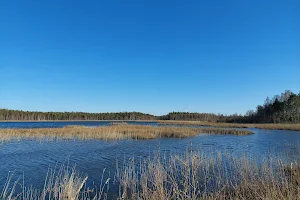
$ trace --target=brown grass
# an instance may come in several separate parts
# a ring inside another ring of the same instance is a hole
[[[300,131],[300,124],[254,124],[226,123],[207,122],[201,121],[174,121],[166,120],[164,121],[157,121],[161,124],[168,124],[187,125],[207,126],[215,127],[232,128],[256,128],[261,129],[280,130],[289,130]]]
[[[45,200],[49,199],[62,200],[68,200],[66,199],[74,200],[79,199],[83,196],[88,192],[84,186],[89,176],[83,176],[76,172],[74,168],[69,170],[69,167],[63,166],[58,170],[49,169],[48,173],[44,182],[44,187],[41,191],[36,189],[32,187],[26,187],[25,185],[21,184],[19,180],[13,182],[12,179],[14,174],[13,173],[8,176],[6,183],[0,194],[0,199],[7,200]],[[21,187],[22,192],[21,194],[15,191]]]
[[[124,165],[117,174],[122,190],[122,199],[142,199],[146,200],[163,199],[205,199],[209,200],[226,199],[231,199],[235,200],[244,199],[276,200],[295,199],[300,199],[300,178],[299,165],[293,166],[286,166],[279,160],[271,160],[265,161],[260,167],[253,161],[246,158],[234,158],[229,155],[224,157],[220,156],[211,158],[207,158],[201,154],[192,152],[183,156],[179,155],[173,155],[170,159],[160,156],[139,161],[132,161]],[[225,159],[227,163],[225,167],[224,163]]]
[[[48,128],[26,129],[0,129],[0,140],[6,140],[27,138],[38,139],[78,139],[82,140],[95,139],[102,139],[106,140],[117,139],[152,139],[161,137],[168,138],[181,138],[195,136],[201,133],[212,134],[225,134],[242,135],[246,135],[253,134],[251,131],[245,130],[228,129],[214,128],[202,128],[180,127],[165,127],[167,126],[159,127],[152,126],[134,125],[115,125],[111,126],[88,127],[84,126],[69,126],[61,128]]]

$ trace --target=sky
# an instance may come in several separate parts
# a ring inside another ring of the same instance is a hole
[[[45,0],[1,0],[0,8],[0,108],[36,111],[66,111],[111,112],[136,111],[160,115],[173,111],[200,112],[231,114],[235,113],[244,114],[247,110],[255,109],[258,104],[263,104],[267,96],[272,97],[289,89],[296,93],[300,92],[300,0],[266,0],[262,1],[252,0],[199,0],[195,1],[159,0],[126,0],[121,1],[111,0],[107,1]]]

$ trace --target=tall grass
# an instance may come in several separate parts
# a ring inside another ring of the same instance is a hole
[[[207,199],[211,200],[222,199],[300,199],[300,167],[291,165],[286,166],[279,160],[272,160],[266,161],[261,165],[245,158],[238,159],[229,156],[225,157],[219,156],[211,158],[207,158],[198,153],[188,153],[184,156],[174,155],[169,159],[159,156],[146,160],[135,163],[133,160],[118,171],[118,176],[122,189],[121,198],[124,199],[184,199]]]
[[[216,128],[203,128],[181,127],[157,127],[153,126],[133,125],[114,125],[112,126],[86,127],[87,126],[69,126],[61,128],[48,128],[26,129],[0,129],[0,140],[22,139],[26,138],[39,139],[78,139],[82,140],[95,139],[103,139],[107,140],[120,139],[152,139],[162,137],[166,137],[181,138],[195,136],[201,133],[212,134],[225,134],[244,135],[248,135],[253,133],[247,130],[226,129]]]
[[[145,158],[140,160],[136,159],[132,159],[119,167],[115,175],[116,179],[115,185],[120,188],[120,194],[115,194],[117,199],[163,200],[168,199],[205,199],[209,200],[226,199],[238,200],[239,199],[281,200],[290,199],[300,199],[300,168],[296,162],[285,165],[281,161],[274,158],[264,161],[261,165],[245,157],[239,158],[235,158],[229,155],[219,155],[211,157],[207,157],[200,153],[191,151],[183,155],[168,155],[159,153],[152,157]],[[57,173],[50,171],[45,180],[45,185],[42,190],[38,190],[31,187],[27,188],[21,184],[22,189],[20,193],[15,192],[15,188],[18,183],[11,183],[9,180],[0,195],[0,199],[40,200],[51,199],[70,199],[75,200],[80,199],[84,200],[91,199],[105,199],[109,197],[108,191],[103,189],[110,181],[110,179],[105,180],[97,193],[84,185],[88,176],[81,176],[74,169],[70,170],[61,170]]]
[[[194,121],[174,121],[167,120],[163,121],[157,121],[161,124],[169,124],[188,125],[207,126],[215,127],[232,128],[256,128],[261,129],[280,130],[289,130],[300,131],[300,124],[252,124],[232,123],[222,123],[214,122]]]
[[[86,176],[81,176],[76,172],[74,168],[73,169],[63,166],[57,170],[49,170],[44,182],[44,186],[42,190],[39,190],[32,187],[31,186],[27,187],[24,184],[24,179],[22,184],[19,179],[13,182],[13,173],[9,175],[0,195],[0,199],[11,200],[21,199],[24,200],[32,200],[37,199],[41,200],[52,199],[58,200],[63,199],[78,199],[83,196],[88,196],[84,195],[89,191],[84,191],[84,186],[88,177]],[[23,191],[18,193],[17,191]]]

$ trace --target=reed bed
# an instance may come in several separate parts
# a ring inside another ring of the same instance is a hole
[[[14,139],[77,139],[82,140],[97,139],[108,140],[131,139],[143,139],[166,138],[181,138],[195,136],[202,133],[211,134],[223,134],[244,135],[248,135],[253,133],[247,130],[226,129],[216,128],[202,128],[180,127],[157,127],[153,126],[133,125],[114,125],[112,126],[101,126],[97,127],[77,126],[68,126],[61,128],[48,128],[26,129],[0,129],[0,140],[4,141]]]
[[[209,158],[199,153],[189,152],[185,155],[174,155],[170,158],[159,156],[140,161],[134,160],[123,166],[117,174],[122,190],[121,199],[141,199],[145,200],[160,199],[205,199],[209,200],[226,199],[250,199],[271,200],[300,199],[300,166],[295,162],[288,165],[283,164],[280,160],[272,159],[265,161],[260,165],[246,157],[238,158],[234,158],[229,155],[218,156]]]
[[[24,184],[24,180],[17,180],[13,181],[14,175],[13,173],[9,174],[5,184],[1,191],[0,187],[0,199],[3,200],[48,200],[52,199],[57,200],[65,200],[90,199],[89,196],[90,190],[85,187],[88,176],[79,174],[74,168],[70,168],[67,166],[62,165],[60,169],[49,169],[45,179],[43,189],[36,189],[31,186],[27,187]],[[99,194],[93,196],[100,197]],[[17,192],[21,190],[23,192]]]
[[[216,200],[220,199],[235,200],[242,200],[246,199],[259,200],[273,200],[300,199],[300,168],[296,162],[284,164],[279,160],[273,158],[265,161],[259,165],[255,162],[245,157],[239,158],[235,158],[229,155],[218,155],[214,157],[208,157],[198,152],[194,152],[190,151],[183,155],[179,154],[169,155],[158,153],[155,156],[141,159],[131,159],[125,162],[121,167],[117,167],[114,180],[109,178],[102,180],[99,189],[89,188],[85,185],[88,177],[81,175],[74,170],[61,170],[57,173],[50,170],[45,180],[45,185],[42,190],[38,190],[31,187],[26,187],[18,182],[11,182],[11,178],[9,178],[0,195],[0,199],[17,200],[43,200],[47,199],[64,200],[68,199],[75,200],[80,199],[85,200],[92,199],[96,200],[112,198],[109,193],[109,185],[113,184],[120,189],[118,194],[113,194],[113,199],[165,200],[178,199],[191,199]],[[16,188],[21,185],[21,192],[16,192]]]
[[[160,124],[166,124],[185,125],[204,126],[216,127],[229,128],[256,128],[261,129],[280,130],[287,130],[300,131],[300,124],[254,124],[226,123],[211,122],[197,121],[174,121],[166,120],[164,121],[159,121]]]

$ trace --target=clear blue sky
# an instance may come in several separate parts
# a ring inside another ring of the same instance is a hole
[[[103,1],[23,0],[1,0],[0,8],[0,108],[45,111],[77,111],[100,112],[138,111],[160,115],[173,111],[208,112],[229,114],[236,113],[243,113],[263,103],[265,98],[283,92],[288,89],[298,93],[300,89],[300,0],[269,1],[231,0],[182,1],[170,0]]]

